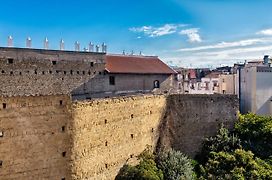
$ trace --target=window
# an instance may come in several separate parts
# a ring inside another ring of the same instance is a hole
[[[56,61],[52,61],[52,64],[55,65],[56,65]]]
[[[106,140],[105,145],[106,146],[108,146],[108,142]]]
[[[6,103],[1,104],[3,105],[3,109],[6,109],[7,105]]]
[[[60,105],[63,105],[63,101],[61,99],[59,102]]]
[[[227,91],[223,90],[223,94],[226,94],[226,92]]]
[[[109,76],[109,84],[111,85],[115,85],[115,77],[113,76]]]
[[[61,132],[65,132],[65,126],[62,126],[61,130],[63,131]]]
[[[160,88],[160,84],[158,80],[155,80],[154,83],[154,88]]]
[[[134,137],[134,135],[132,133],[131,136],[132,140]]]
[[[66,156],[66,152],[62,152],[62,156],[65,157]]]
[[[0,160],[0,167],[2,167],[3,162],[4,161]]]
[[[94,66],[94,62],[90,62],[90,66],[93,67]]]
[[[61,177],[61,180],[65,180],[64,176],[62,179]]]
[[[8,58],[8,62],[9,64],[13,64],[13,59],[12,58]]]

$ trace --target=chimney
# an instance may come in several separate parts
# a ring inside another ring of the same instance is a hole
[[[64,50],[65,48],[64,40],[62,38],[60,41],[60,50]]]
[[[26,40],[26,46],[27,48],[31,48],[32,44],[32,41],[30,37],[29,36]]]
[[[13,47],[13,39],[11,35],[9,36],[8,37],[8,47]]]
[[[270,55],[264,55],[263,62],[264,65],[268,65],[269,63],[269,59],[270,61],[269,56]]]
[[[80,44],[77,40],[75,43],[75,51],[80,51]]]
[[[99,45],[96,45],[96,52],[99,52],[99,47],[100,49]]]
[[[89,52],[94,52],[94,45],[91,41],[89,44]]]
[[[44,49],[49,49],[49,41],[47,37],[44,39]]]
[[[102,43],[102,52],[105,53],[107,52],[107,45],[104,43]]]

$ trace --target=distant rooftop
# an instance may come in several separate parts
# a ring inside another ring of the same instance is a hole
[[[175,71],[163,62],[156,56],[145,56],[125,55],[107,55],[106,58],[106,70],[110,73],[123,73],[144,74],[176,74],[176,71]]]

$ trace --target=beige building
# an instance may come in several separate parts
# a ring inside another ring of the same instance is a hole
[[[237,94],[236,91],[237,86],[236,86],[235,82],[236,80],[237,74],[221,74],[219,75],[218,86],[218,93],[223,94]]]
[[[240,104],[241,112],[243,113],[252,112],[258,114],[268,115],[272,115],[272,67],[266,66],[253,66],[247,67],[247,66],[242,69],[241,68],[240,79]]]

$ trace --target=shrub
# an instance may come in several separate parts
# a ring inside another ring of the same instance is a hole
[[[157,156],[156,160],[158,168],[159,168],[163,171],[164,177],[165,180],[174,180],[183,179],[188,180],[193,179],[194,172],[193,171],[192,161],[185,156],[185,155],[178,151],[172,150],[168,150],[170,151],[164,151],[159,153]]]

